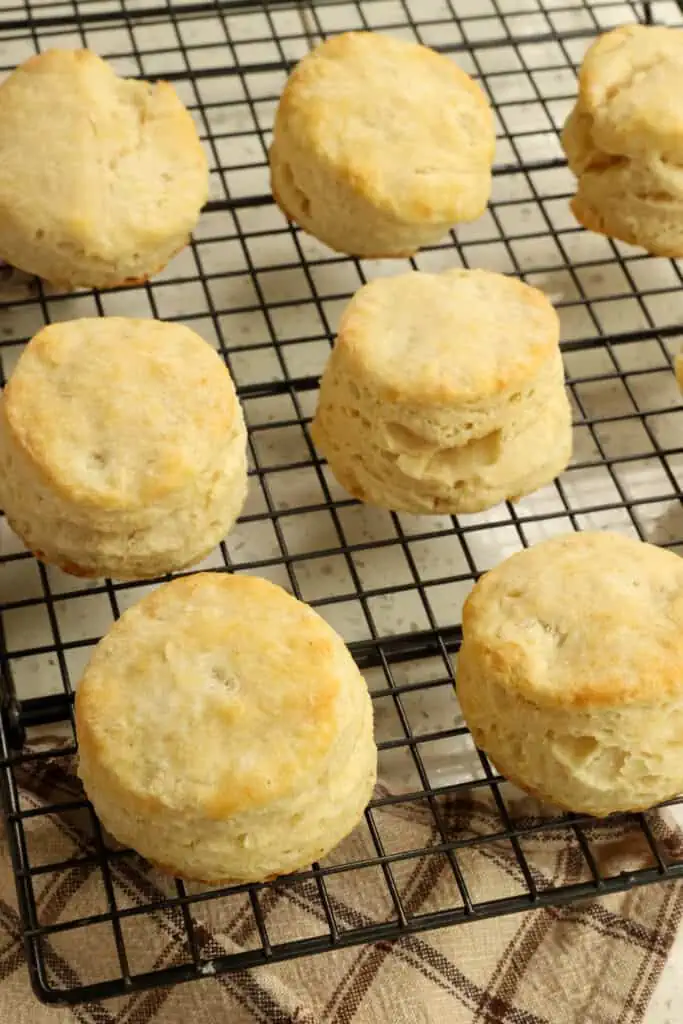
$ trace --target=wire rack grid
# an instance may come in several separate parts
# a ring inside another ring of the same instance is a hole
[[[323,0],[319,3],[121,0],[5,0],[0,11],[0,75],[47,46],[90,46],[125,74],[169,78],[193,113],[211,159],[212,194],[192,244],[145,287],[63,295],[5,268],[0,284],[0,355],[4,383],[25,341],[46,322],[88,315],[152,316],[186,322],[220,350],[234,375],[248,422],[251,465],[249,501],[238,526],[202,567],[265,575],[316,607],[347,640],[373,692],[380,757],[380,787],[357,834],[323,863],[277,884],[216,889],[145,875],[132,903],[125,892],[139,860],[106,837],[73,778],[72,689],[98,637],[150,584],[74,580],[33,560],[3,524],[0,539],[0,642],[5,683],[0,731],[0,782],[28,961],[35,992],[46,1002],[91,1000],[447,925],[579,899],[683,875],[683,850],[660,830],[660,813],[617,816],[605,823],[516,804],[515,792],[474,747],[458,712],[453,665],[464,597],[480,574],[512,552],[556,533],[587,528],[614,528],[677,550],[682,549],[683,412],[671,367],[683,320],[682,267],[578,229],[567,207],[572,187],[557,135],[576,93],[576,69],[596,32],[632,20],[683,23],[680,4],[571,0]],[[517,504],[458,518],[399,516],[360,506],[339,489],[313,448],[308,430],[318,382],[341,310],[354,290],[374,276],[415,268],[435,270],[456,265],[478,266],[518,275],[549,293],[562,318],[563,349],[575,416],[575,453],[571,468],[554,484]],[[498,144],[492,201],[485,216],[410,261],[360,261],[339,256],[286,223],[269,194],[266,156],[275,105],[291,65],[328,33],[368,28],[424,42],[449,55],[483,84],[497,113]],[[179,940],[171,962],[138,963],[131,955],[130,932],[151,918]],[[571,848],[572,873],[554,877],[535,861],[539,836]],[[603,853],[618,834],[640,843],[633,869],[614,871]],[[473,866],[475,857],[498,859],[500,884],[481,892]],[[340,886],[349,879],[382,906],[374,914],[349,906]],[[426,863],[445,884],[416,899],[414,872]],[[88,878],[93,912],[73,918],[69,898]],[[44,862],[34,856],[36,829],[54,831],[56,855]],[[206,910],[223,915],[226,944],[207,939]],[[305,907],[309,928],[292,932],[287,907]],[[91,953],[94,943],[109,946],[108,966]]]

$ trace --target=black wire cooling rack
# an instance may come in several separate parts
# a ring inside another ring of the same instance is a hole
[[[370,0],[362,2],[154,2],[123,0],[5,0],[0,10],[0,73],[48,46],[90,46],[126,74],[171,79],[197,119],[212,165],[212,196],[191,246],[150,284],[139,288],[64,296],[8,271],[0,281],[0,351],[4,381],[25,341],[46,322],[86,315],[121,314],[183,320],[220,348],[239,387],[250,431],[251,487],[246,513],[207,567],[269,576],[317,608],[346,638],[374,693],[382,786],[367,812],[361,846],[342,845],[328,861],[275,885],[213,889],[148,877],[131,903],[122,882],[137,860],[106,837],[73,778],[72,688],[95,641],[146,586],[105,581],[84,585],[34,561],[3,526],[0,565],[1,658],[5,682],[0,733],[0,782],[29,967],[35,991],[45,1001],[91,1000],[419,931],[603,894],[683,875],[683,848],[661,829],[661,813],[617,816],[605,823],[533,809],[518,813],[513,790],[474,749],[457,710],[452,657],[459,643],[461,602],[479,574],[513,551],[557,532],[590,527],[619,529],[668,547],[682,546],[683,413],[671,366],[683,327],[682,267],[578,229],[567,207],[572,186],[557,136],[576,92],[576,70],[586,46],[598,31],[634,19],[683,24],[680,4],[569,0]],[[368,27],[424,42],[451,55],[484,85],[497,112],[499,141],[492,202],[486,215],[411,261],[417,269],[482,266],[519,275],[550,294],[562,318],[563,349],[575,414],[575,457],[558,483],[523,501],[476,516],[422,518],[384,513],[359,506],[338,489],[311,444],[308,428],[318,381],[340,310],[354,290],[372,276],[404,270],[409,262],[359,261],[338,256],[285,223],[269,194],[266,155],[276,102],[290,66],[326,33]],[[138,962],[129,932],[152,916],[172,925],[180,944],[170,961]],[[438,859],[451,882],[440,901],[419,905],[405,895],[404,872],[422,858]],[[238,901],[248,941],[208,942],[202,916]],[[337,888],[350,875],[371,880],[386,909],[373,917],[348,909]],[[557,837],[573,847],[573,874],[545,875],[534,859],[538,837]],[[502,857],[501,884],[480,892],[469,869],[470,858],[495,851]],[[315,926],[309,934],[288,930],[276,895],[307,900]],[[632,869],[613,869],[604,849],[626,833],[641,844]],[[88,917],[69,915],[74,895],[86,876],[94,887]],[[385,827],[419,808],[422,840],[401,842],[410,831]],[[54,830],[50,860],[35,857],[35,831]],[[95,934],[112,945],[109,966],[90,954]],[[473,827],[471,809],[487,799],[486,827]]]

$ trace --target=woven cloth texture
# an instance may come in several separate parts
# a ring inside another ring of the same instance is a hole
[[[28,980],[5,835],[0,856],[0,1020],[20,1024],[224,1024],[525,1024],[636,1024],[646,1019],[647,1007],[683,913],[683,886],[677,882],[655,885],[603,898],[411,935],[401,940],[340,949],[333,952],[167,988],[160,988],[101,1003],[76,1006],[45,1006],[37,1002]],[[110,859],[113,895],[118,909],[144,908],[144,913],[122,916],[121,928],[132,975],[191,960],[182,908],[159,909],[161,900],[178,895],[174,883],[131,854]],[[457,863],[474,901],[527,891],[510,839],[478,842],[502,830],[498,811],[490,792],[476,791],[443,800],[439,813],[450,834],[473,841],[457,851]],[[110,922],[50,934],[43,946],[49,981],[57,989],[121,975]],[[108,911],[107,895],[100,867],[91,860],[79,867],[45,872],[34,877],[39,923],[46,926]],[[199,956],[209,958],[260,946],[258,929],[248,895],[233,895],[190,905]],[[327,933],[328,925],[314,879],[262,889],[259,897],[271,943]],[[569,826],[550,823],[519,840],[538,890],[590,878],[586,859]],[[325,882],[340,930],[386,921],[396,912],[380,866],[330,876]],[[460,902],[452,861],[440,851],[395,862],[391,868],[409,915],[425,914]],[[25,819],[31,864],[47,865],[93,853],[92,824],[86,811],[67,811]],[[637,822],[594,826],[586,834],[601,874],[610,876],[651,863],[651,855]],[[389,804],[374,812],[387,853],[440,846],[433,815],[426,805]],[[70,760],[38,762],[18,774],[23,808],[70,801],[83,795]],[[374,855],[370,833],[361,825],[332,857],[338,863]],[[675,854],[682,840],[661,812],[647,818],[662,848]],[[510,805],[515,826],[522,828],[541,813],[537,804],[521,795]],[[207,891],[207,887],[188,885],[190,895]]]

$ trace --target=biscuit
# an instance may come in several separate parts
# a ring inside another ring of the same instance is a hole
[[[150,320],[104,318],[58,323],[41,330],[24,350],[6,387],[0,409],[0,501],[11,526],[38,557],[76,575],[139,578],[159,575],[197,562],[223,538],[239,514],[246,494],[246,435],[242,414],[229,372],[215,350],[186,326]]]
[[[526,790],[561,808],[597,815],[647,808],[683,790],[683,560],[672,552],[610,532],[587,532],[553,538],[509,558],[478,581],[464,605],[463,640],[458,659],[457,688],[462,710],[475,740],[505,776]]]
[[[122,616],[96,649],[76,693],[76,724],[80,755],[79,774],[102,822],[115,838],[176,875],[208,882],[261,881],[308,866],[336,846],[360,821],[375,784],[377,761],[370,697],[364,681],[344,643],[318,614],[269,581],[245,576],[205,573],[177,579],[157,589]]]
[[[578,179],[577,192],[571,204],[575,216],[586,228],[641,247],[656,255],[676,257],[683,255],[683,115],[677,103],[671,100],[683,91],[683,31],[659,26],[627,25],[602,35],[588,50],[580,70],[578,100],[563,129],[562,140],[570,167]]]
[[[208,166],[193,121],[171,85],[120,79],[106,63],[92,52],[53,50],[27,60],[0,85],[0,258],[61,288],[90,287],[104,288],[141,282],[162,269],[187,242],[208,195]]]
[[[312,428],[313,438],[339,482],[359,500],[390,509],[418,513],[476,512],[521,496],[547,484],[565,468],[571,453],[571,414],[565,390],[557,314],[542,293],[512,278],[489,272],[456,269],[436,275],[418,272],[378,279],[359,290],[345,311],[333,351],[323,374],[318,405]]]
[[[349,254],[368,257],[395,257],[411,255],[420,247],[438,241],[455,223],[474,220],[483,213],[490,194],[495,135],[492,111],[482,90],[450,59],[420,45],[369,32],[341,34],[318,46],[299,63],[287,82],[277,110],[270,161],[273,195],[285,215],[331,248]]]

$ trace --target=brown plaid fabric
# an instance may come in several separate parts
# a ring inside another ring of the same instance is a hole
[[[683,886],[664,884],[588,902],[418,934],[397,942],[381,942],[167,989],[157,989],[104,1003],[62,1008],[41,1006],[29,990],[9,861],[5,849],[0,876],[0,1021],[11,1024],[177,1024],[383,1024],[635,1024],[644,1020],[649,1001],[683,914]],[[113,891],[118,908],[145,906],[146,914],[122,919],[122,932],[133,974],[188,961],[187,933],[180,909],[160,910],[158,902],[175,893],[174,883],[132,857],[112,859]],[[62,988],[115,976],[120,973],[110,924],[53,934],[44,946],[51,983]],[[99,867],[90,865],[37,875],[36,892],[40,924],[56,923],[106,911],[106,897]],[[258,930],[247,896],[196,903],[192,910],[200,953],[206,958],[260,945]],[[315,881],[281,885],[261,892],[261,904],[271,942],[326,933],[327,926]],[[327,886],[339,928],[353,928],[388,919],[395,912],[379,866],[328,877]],[[459,901],[452,864],[438,851],[394,863],[395,880],[409,914],[427,913]],[[474,900],[527,891],[509,841],[493,841],[460,849],[457,861]],[[538,889],[588,878],[586,859],[569,830],[558,826],[524,839],[524,852]],[[48,864],[88,852],[93,840],[83,811],[27,819],[29,854],[33,864]],[[374,813],[387,853],[438,845],[431,810],[416,804],[387,805]],[[627,825],[616,828],[596,825],[587,836],[602,873],[610,875],[650,863],[642,831]],[[22,805],[28,807],[67,801],[81,793],[67,762],[48,761],[20,775]],[[474,839],[501,831],[497,810],[485,792],[443,801],[439,811],[448,829]],[[337,863],[371,854],[370,836],[360,827],[335,855]],[[652,815],[649,822],[664,850],[679,852],[679,836],[661,815]],[[517,825],[539,808],[521,796],[509,803]]]

